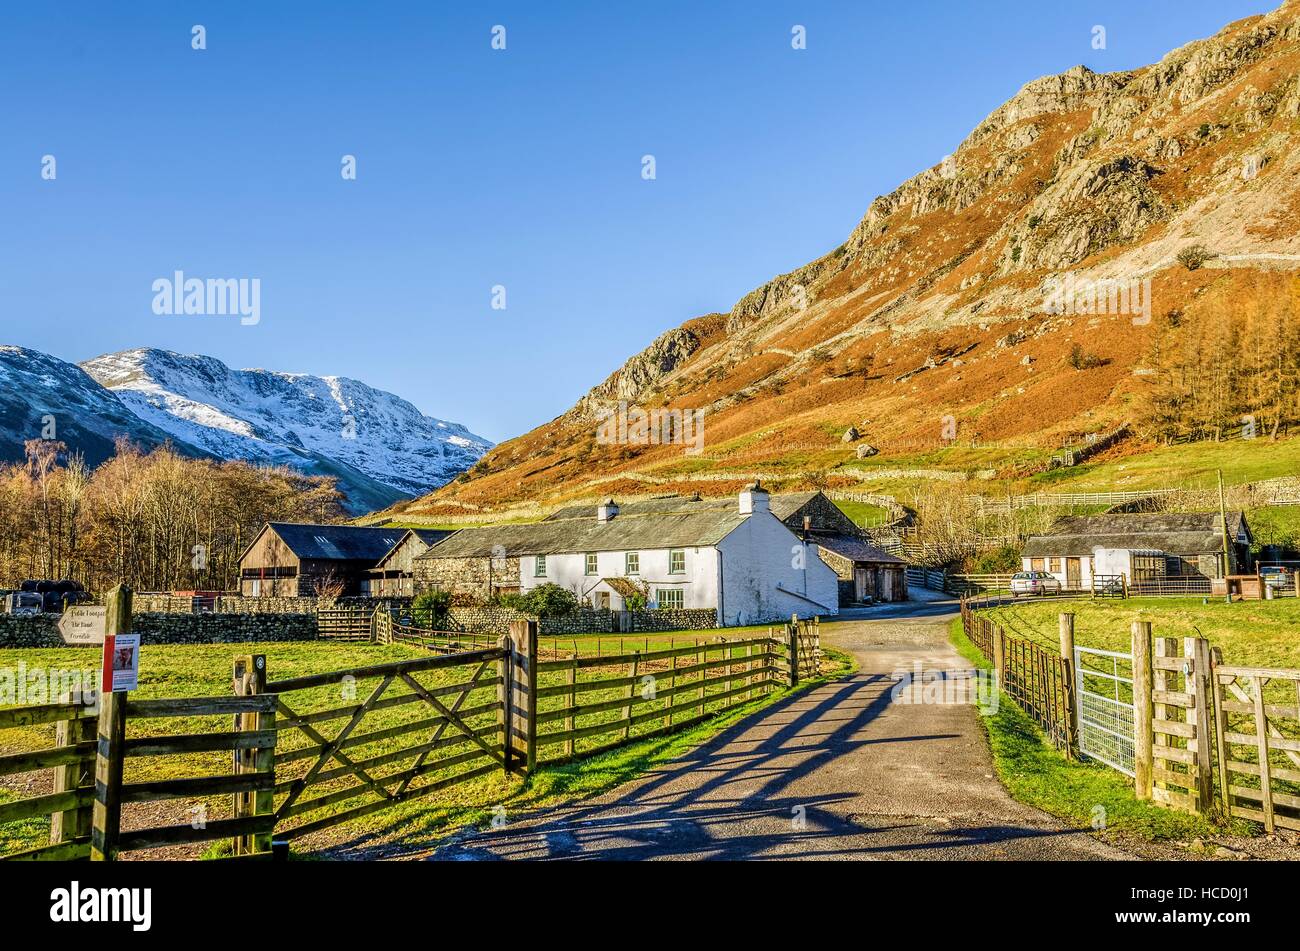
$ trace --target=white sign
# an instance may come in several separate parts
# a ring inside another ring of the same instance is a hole
[[[66,607],[58,625],[59,632],[64,643],[70,645],[83,645],[102,644],[105,636],[107,610],[105,606],[84,605]]]
[[[105,635],[103,646],[103,660],[101,689],[103,693],[131,691],[138,687],[138,676],[140,640],[140,634]]]

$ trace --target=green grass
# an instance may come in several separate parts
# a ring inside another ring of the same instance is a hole
[[[1124,491],[1172,486],[1201,489],[1213,488],[1216,484],[1216,470],[1221,468],[1228,484],[1239,484],[1295,474],[1300,468],[1300,436],[1273,441],[1261,437],[1253,440],[1236,440],[1219,443],[1202,442],[1156,448],[1143,453],[1108,462],[1088,464],[1041,474],[1032,478],[1033,488],[1049,488],[1062,491]]]
[[[869,527],[885,524],[890,518],[888,510],[882,507],[869,503],[841,500],[836,500],[835,505],[857,525]]]
[[[683,732],[642,741],[598,757],[542,769],[528,782],[496,772],[347,823],[302,843],[305,848],[327,847],[359,837],[416,838],[490,816],[495,803],[537,804],[551,797],[584,795],[630,776],[645,763],[656,762],[717,731],[726,723],[783,695],[774,692]],[[423,651],[408,646],[307,642],[295,643],[146,646],[142,652],[139,698],[229,696],[233,658],[246,653],[265,653],[270,680],[425,656]],[[229,752],[129,759],[125,781],[228,774]],[[603,654],[710,641],[724,633],[732,640],[768,629],[764,627],[669,634],[637,638],[584,638],[575,642],[585,656],[599,643]],[[361,680],[348,695],[339,684],[285,694],[285,702],[300,715],[363,701],[379,681]],[[127,736],[203,733],[230,730],[229,716],[132,720]],[[25,662],[28,669],[81,668],[98,660],[93,651],[66,648],[4,651],[4,663]],[[352,737],[406,724],[434,713],[420,702],[370,712]],[[0,825],[0,853],[41,845],[48,833],[48,818]],[[4,730],[0,735],[0,754],[35,750],[53,745],[54,725]],[[161,824],[155,815],[148,825],[188,822],[190,806],[204,806],[210,820],[229,817],[230,796],[171,801]],[[375,741],[348,751],[357,760],[405,749],[428,738],[425,731]],[[4,778],[0,801],[40,794],[49,790],[32,786],[48,782],[48,771]],[[460,667],[416,674],[426,688],[465,682],[473,671]],[[313,742],[300,730],[282,730],[276,754],[304,749]],[[579,694],[582,704],[625,698],[626,688],[600,688]],[[641,674],[686,685],[693,677],[676,678],[666,664],[642,666]],[[464,701],[465,710],[495,700],[495,687],[475,688]],[[277,766],[279,780],[303,774],[314,756]],[[348,788],[355,781],[345,775],[304,795],[304,799]],[[583,715],[576,724],[581,727],[617,720],[620,709]],[[582,671],[580,681],[627,675],[626,666]],[[290,826],[348,808],[365,800],[349,800],[289,822]],[[608,734],[578,740],[577,755],[611,741]],[[553,645],[545,637],[539,645],[544,659],[550,647],[567,654],[575,639],[568,637]],[[564,683],[565,672],[548,670],[539,676],[539,686]],[[466,718],[471,727],[489,726],[496,717],[491,711]],[[560,696],[539,700],[542,711],[564,707],[568,698]],[[317,725],[327,738],[334,736],[347,718]],[[656,730],[661,720],[634,725],[631,738]],[[637,706],[637,712],[667,708],[668,700],[661,698]],[[377,779],[410,765],[408,758],[374,773]],[[564,729],[563,720],[539,725],[540,735]],[[383,696],[408,692],[404,685],[396,683]],[[718,713],[722,701],[707,704],[705,712]],[[721,659],[718,647],[712,647],[709,659]],[[724,688],[707,687],[706,696]]]
[[[1202,838],[1225,830],[1205,818],[1164,808],[1136,799],[1130,778],[1101,764],[1070,761],[1050,744],[1034,722],[1003,693],[995,714],[980,718],[987,733],[998,778],[1015,799],[1080,827],[1104,828],[1152,841]],[[958,653],[983,670],[992,666],[962,632],[960,619],[953,620],[949,636]],[[1245,831],[1241,823],[1233,826],[1234,831]]]
[[[1131,624],[1135,621],[1151,621],[1156,637],[1202,636],[1223,650],[1225,662],[1231,665],[1300,668],[1300,599],[1281,599],[1270,601],[1242,601],[1229,604],[1211,598],[1205,605],[1200,597],[1184,598],[1135,598],[1119,601],[1095,601],[1043,602],[1023,601],[985,612],[1011,634],[1032,639],[1052,648],[1059,647],[1058,614],[1067,611],[1075,614],[1075,640],[1078,645],[1113,650],[1128,650],[1131,645]]]

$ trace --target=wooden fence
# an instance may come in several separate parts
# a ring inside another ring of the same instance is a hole
[[[323,639],[347,641],[372,641],[372,619],[376,613],[387,613],[382,610],[359,605],[320,609],[317,615],[318,636]]]
[[[0,757],[0,776],[27,772],[49,784],[35,795],[0,802],[0,823],[50,822],[50,842],[2,858],[112,860],[124,853],[223,840],[233,843],[234,859],[270,858],[274,840],[288,842],[337,825],[471,783],[531,772],[538,764],[585,756],[633,740],[690,726],[723,711],[819,675],[822,659],[818,621],[795,621],[755,636],[659,646],[623,653],[539,651],[536,621],[519,621],[489,646],[452,644],[450,632],[409,633],[389,618],[382,629],[391,642],[418,636],[428,655],[277,680],[265,654],[235,657],[232,696],[136,700],[128,693],[104,694],[97,711],[69,702],[0,710],[0,731],[58,724],[55,745]],[[130,630],[130,594],[110,594],[110,634]],[[189,821],[163,822],[157,816],[186,817],[184,800],[198,801]],[[207,814],[229,802],[230,815]],[[170,809],[138,808],[171,801]],[[30,843],[30,829],[13,838]]]
[[[1060,653],[1053,652],[1034,641],[1009,635],[1002,627],[986,617],[975,614],[969,601],[961,601],[961,619],[965,635],[992,664],[1002,691],[1038,724],[1057,747],[1068,752],[1077,748],[1076,723],[1073,694],[1073,645],[1063,646]]]
[[[1278,827],[1300,831],[1300,670],[1225,665],[1221,652],[1202,637],[1171,638],[1154,636],[1150,622],[1133,622],[1131,640],[1132,678],[1134,787],[1137,797],[1170,808],[1202,814],[1213,813],[1260,822],[1269,833]],[[1062,704],[1077,717],[1076,672],[1066,663],[1061,672],[1065,700],[1056,699],[1042,716],[1043,696],[1052,697],[1051,651],[1038,644],[1029,664],[1019,660],[1020,649],[991,618],[975,614],[970,603],[962,601],[962,622],[965,635],[988,657],[1004,672],[1002,682],[1005,693],[1034,717],[1063,749],[1070,749],[1078,734],[1054,732],[1051,724]],[[1073,614],[1061,617],[1061,660],[1073,653]],[[1016,689],[1015,680],[1024,680],[1027,668],[1031,672],[1028,689]]]

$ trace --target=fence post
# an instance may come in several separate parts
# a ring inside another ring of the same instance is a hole
[[[497,663],[498,684],[497,691],[497,701],[500,705],[498,720],[502,738],[502,756],[504,763],[504,771],[508,774],[512,772],[513,752],[512,732],[513,728],[513,716],[512,705],[514,693],[512,668],[514,655],[512,638],[508,635],[501,635],[497,641],[497,647],[505,651]]]
[[[260,654],[242,656],[235,659],[233,677],[236,696],[260,695],[264,693],[267,680],[266,657]],[[273,813],[273,787],[268,789],[234,794],[234,818],[244,818]],[[234,751],[235,773],[241,775],[253,773],[274,773],[275,747]],[[272,832],[236,836],[233,841],[234,853],[240,855],[271,851]],[[235,730],[240,731],[275,730],[275,712],[235,714]]]
[[[92,802],[73,809],[53,814],[51,818],[50,844],[59,844],[90,835],[93,809]],[[53,768],[53,791],[56,793],[94,786],[94,753],[74,763]],[[93,743],[96,736],[96,720],[90,717],[88,708],[85,715],[58,722],[56,728],[56,745],[62,747]],[[76,703],[76,694],[66,693],[59,698],[61,703]]]
[[[1063,663],[1064,682],[1063,687],[1064,698],[1067,706],[1068,728],[1066,747],[1067,755],[1073,758],[1078,736],[1078,704],[1076,687],[1077,675],[1075,668],[1075,614],[1063,611],[1059,616],[1059,628],[1060,652]]]
[[[997,678],[997,683],[1000,687],[1004,679],[1005,663],[1005,648],[1001,628],[990,623],[987,629],[992,646],[992,658],[993,668]]]
[[[1191,660],[1191,672],[1188,677],[1187,692],[1193,696],[1193,707],[1189,712],[1195,723],[1195,784],[1191,791],[1196,801],[1197,811],[1204,814],[1211,810],[1214,802],[1214,789],[1211,753],[1210,677],[1212,669],[1208,639],[1197,637],[1186,637],[1184,641],[1184,656]]]
[[[95,800],[92,813],[91,848],[91,861],[111,861],[115,859],[120,831],[121,789],[123,778],[126,717],[126,694],[118,692],[101,692],[99,716],[97,726],[97,746],[95,770]],[[119,584],[106,594],[105,636],[130,633],[132,625],[132,592],[130,588]]]
[[[518,751],[522,757],[525,771],[531,774],[536,764],[536,694],[537,672],[536,666],[538,623],[533,618],[511,622],[510,628],[513,645],[511,718],[513,722],[510,732],[522,745]]]
[[[787,626],[787,640],[789,656],[789,685],[792,688],[798,685],[799,678],[798,651],[798,637],[797,616],[792,616],[792,620]]]
[[[1133,659],[1133,684],[1135,724],[1135,753],[1134,757],[1135,791],[1137,798],[1149,801],[1152,797],[1153,771],[1152,642],[1151,622],[1134,621],[1131,630],[1131,647]]]

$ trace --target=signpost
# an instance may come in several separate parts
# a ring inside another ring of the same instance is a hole
[[[61,617],[58,626],[60,635],[64,643],[71,646],[95,645],[104,643],[107,617],[107,606],[82,605],[80,606],[68,606]]]

